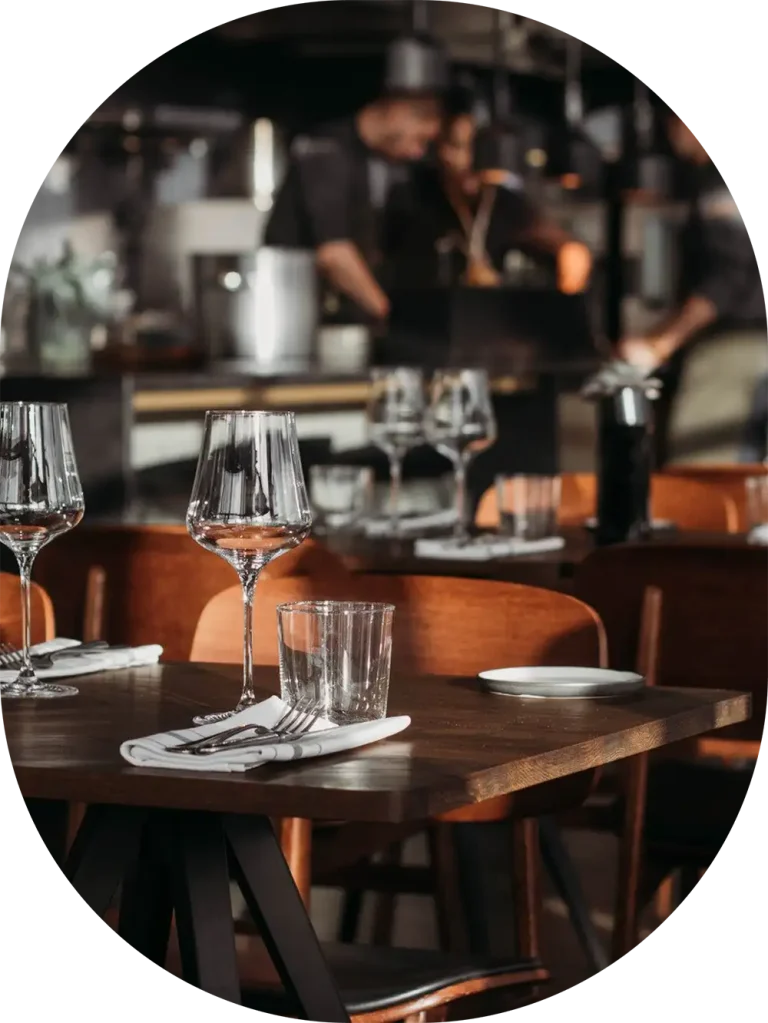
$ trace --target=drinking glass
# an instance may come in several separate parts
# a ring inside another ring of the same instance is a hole
[[[277,608],[281,693],[283,700],[293,705],[302,698],[311,697],[323,716],[339,725],[383,718],[386,714],[391,661],[393,604],[323,601],[307,601],[281,605]]]
[[[256,702],[253,687],[252,642],[253,598],[259,573],[268,562],[301,543],[309,535],[312,519],[300,460],[294,415],[287,412],[210,412],[206,413],[203,441],[187,517],[187,528],[194,540],[230,563],[239,576],[243,591],[244,616],[243,689],[236,711],[195,718],[196,723],[222,720]]]
[[[399,511],[403,461],[408,451],[424,443],[424,425],[425,401],[423,376],[421,370],[403,367],[390,369],[373,369],[371,380],[371,395],[368,407],[369,434],[371,441],[388,456],[390,471],[390,487],[389,504],[392,534],[398,535],[400,523]]]
[[[77,689],[70,686],[42,682],[37,679],[30,658],[30,583],[34,558],[42,547],[80,522],[84,513],[84,499],[76,465],[66,404],[2,403],[0,407],[0,541],[13,551],[19,566],[22,603],[22,666],[14,682],[0,683],[0,693],[6,697],[29,698],[49,698],[76,695]]]
[[[460,540],[466,540],[469,534],[467,517],[466,478],[467,467],[472,458],[491,445],[496,440],[496,426],[487,374],[484,370],[471,369],[440,370],[433,375],[430,391],[430,402],[426,417],[426,434],[429,441],[437,450],[451,461],[454,467],[457,519],[455,534]]]
[[[505,535],[527,540],[547,538],[558,534],[558,518],[561,490],[560,476],[528,475],[499,476],[495,479],[500,521],[499,530]]]
[[[370,511],[372,505],[373,489],[373,473],[370,467],[346,465],[313,465],[310,470],[310,499],[316,527],[319,521],[326,530],[333,530],[353,526]]]
[[[768,524],[768,474],[746,478],[745,484],[747,499],[747,513],[750,529]]]

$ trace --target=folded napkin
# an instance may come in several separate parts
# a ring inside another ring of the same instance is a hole
[[[753,544],[768,545],[768,524],[762,524],[752,529],[748,535],[748,541]]]
[[[417,540],[414,546],[414,555],[423,558],[478,561],[552,551],[561,549],[565,542],[562,537],[556,536],[533,540],[528,540],[499,536],[480,536],[467,541],[462,541],[452,537]]]
[[[167,753],[167,747],[218,733],[239,725],[259,724],[271,728],[289,708],[280,698],[273,696],[222,721],[126,741],[120,747],[121,756],[134,766],[214,772],[243,772],[272,761],[289,761],[320,756],[358,748],[401,732],[410,725],[410,718],[406,716],[388,718],[337,727],[323,718],[316,721],[309,733],[295,740],[268,743],[243,749],[225,750],[203,756],[189,753]]]
[[[50,668],[35,668],[36,676],[41,680],[48,680],[141,666],[157,663],[164,649],[158,645],[150,645],[120,650],[101,649],[77,653],[80,641],[63,638],[57,638],[31,647],[30,652],[33,656],[37,654],[45,654],[72,649],[72,656],[58,656]],[[12,681],[18,676],[18,666],[0,669],[0,682]]]
[[[407,536],[413,536],[426,530],[440,528],[450,528],[457,522],[457,515],[455,509],[444,509],[439,511],[430,513],[404,516],[399,520],[398,535]],[[392,520],[388,516],[367,520],[364,525],[364,531],[368,537],[386,537],[392,534]]]

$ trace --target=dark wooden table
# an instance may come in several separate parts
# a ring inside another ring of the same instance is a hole
[[[478,578],[526,584],[569,592],[579,564],[595,549],[593,534],[584,527],[567,527],[561,531],[566,543],[560,550],[480,561],[423,558],[414,556],[414,540],[375,538],[342,533],[316,537],[319,541],[340,557],[351,571],[362,572]],[[648,543],[745,545],[747,541],[745,535],[682,531],[660,530]]]
[[[118,886],[122,885],[119,933],[143,954],[162,964],[174,910],[185,979],[212,993],[236,1002],[240,999],[229,891],[229,870],[233,872],[285,986],[307,1019],[346,1020],[348,1016],[269,822],[269,816],[402,823],[549,782],[747,719],[750,697],[736,692],[652,689],[625,701],[525,701],[481,693],[474,679],[393,678],[390,711],[412,715],[412,726],[399,736],[358,751],[285,766],[268,766],[240,775],[138,769],[120,759],[119,745],[125,738],[186,726],[195,712],[234,705],[238,691],[237,668],[172,664],[79,679],[80,696],[67,701],[3,702],[3,714],[10,753],[20,788],[53,853],[56,844],[45,826],[67,802],[88,803],[89,810],[63,867],[68,878],[96,913],[104,916]],[[257,678],[265,692],[276,691],[275,669],[261,669]]]

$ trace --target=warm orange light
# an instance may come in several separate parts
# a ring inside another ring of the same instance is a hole
[[[561,176],[560,181],[561,187],[567,190],[575,190],[579,188],[582,183],[580,175],[575,173],[567,173]]]

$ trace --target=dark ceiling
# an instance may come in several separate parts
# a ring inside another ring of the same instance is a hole
[[[330,0],[270,10],[228,23],[179,45],[137,73],[105,105],[116,110],[128,104],[174,103],[189,106],[216,106],[236,109],[250,116],[267,116],[297,124],[348,112],[375,95],[381,78],[385,45],[413,25],[414,4],[399,0]],[[504,22],[505,62],[517,84],[516,93],[522,111],[549,119],[562,113],[562,84],[568,36],[535,22],[507,16]],[[479,81],[489,78],[495,48],[497,11],[488,7],[432,0],[426,5],[430,31],[443,43],[456,70],[472,69]],[[583,47],[583,78],[588,108],[630,99],[633,78],[622,68],[597,51]]]

